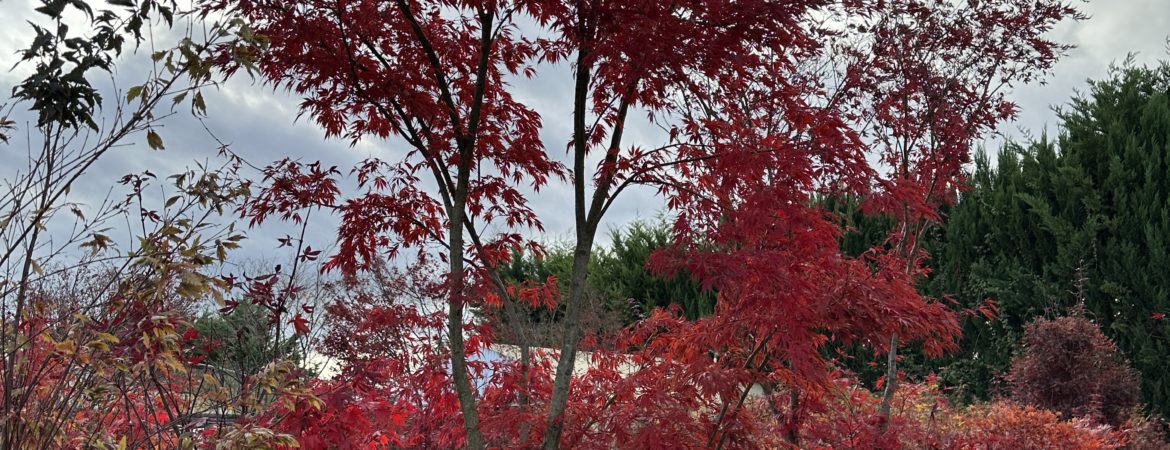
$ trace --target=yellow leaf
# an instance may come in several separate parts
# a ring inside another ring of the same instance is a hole
[[[170,368],[180,373],[186,373],[186,368],[173,356],[169,354],[163,357],[164,363]]]
[[[99,351],[108,352],[110,348],[107,343],[100,340],[94,340],[87,344],[88,348],[89,347]]]
[[[71,339],[60,342],[57,342],[54,347],[59,352],[66,355],[73,355],[76,351],[76,346],[75,342]]]

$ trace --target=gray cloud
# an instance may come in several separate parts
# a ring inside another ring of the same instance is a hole
[[[1104,0],[1089,2],[1074,2],[1076,6],[1091,17],[1086,21],[1062,23],[1050,35],[1060,42],[1070,43],[1077,46],[1065,58],[1058,62],[1045,84],[1038,83],[1017,88],[1011,98],[1021,107],[1016,122],[1004,124],[998,131],[1008,138],[1023,138],[1020,128],[1038,137],[1045,130],[1053,137],[1057,131],[1058,121],[1051,108],[1067,104],[1076,91],[1087,91],[1089,79],[1098,80],[1107,78],[1109,64],[1123,62],[1129,53],[1134,53],[1136,64],[1154,64],[1161,59],[1167,59],[1167,38],[1170,33],[1170,0]],[[997,148],[999,139],[989,139],[988,150]]]

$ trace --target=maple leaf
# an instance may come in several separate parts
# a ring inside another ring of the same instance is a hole
[[[310,330],[309,321],[302,316],[302,315],[298,313],[291,319],[289,323],[293,325],[294,329],[297,334],[308,334]]]

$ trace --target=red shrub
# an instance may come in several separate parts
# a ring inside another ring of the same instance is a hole
[[[825,403],[809,414],[799,435],[799,448],[819,449],[953,449],[957,450],[1038,449],[1088,450],[1119,448],[1124,441],[1123,433],[1115,431],[1108,426],[1095,424],[1086,419],[1064,420],[1055,412],[1004,402],[958,408],[950,406],[933,382],[903,385],[896,395],[888,428],[882,431],[877,413],[879,397],[847,380],[841,380],[841,390],[835,400]]]
[[[1028,325],[1022,343],[1022,352],[1014,358],[1007,379],[1013,401],[1020,403],[1058,411],[1065,417],[1083,417],[1117,426],[1125,422],[1138,403],[1138,376],[1112,341],[1104,335],[1097,325],[1083,317],[1063,317],[1055,319],[1039,319]]]
[[[1126,450],[1170,450],[1170,439],[1166,436],[1164,420],[1157,416],[1147,416],[1135,413],[1120,429],[1126,439]]]

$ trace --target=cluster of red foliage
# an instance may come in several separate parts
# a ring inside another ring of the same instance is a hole
[[[182,434],[172,432],[177,427],[186,427],[197,409],[191,400],[212,387],[190,369],[199,359],[197,333],[179,314],[155,310],[134,299],[124,299],[127,304],[111,307],[102,318],[85,318],[78,323],[61,320],[43,308],[50,305],[38,299],[33,312],[16,326],[17,336],[27,339],[12,357],[12,370],[20,375],[11,381],[10,389],[1,391],[14,407],[7,431],[13,440],[13,448],[26,448],[27,444],[54,445],[63,448],[103,447],[117,444],[130,447],[179,448],[184,443]]]
[[[338,251],[324,265],[349,277],[379,272],[379,260],[413,248],[421,265],[439,259],[448,266],[426,280],[423,300],[445,299],[445,311],[421,312],[418,305],[395,302],[402,292],[362,293],[361,289],[328,307],[334,330],[323,347],[346,364],[338,383],[317,385],[331,413],[364,417],[356,421],[310,414],[297,404],[287,410],[330,429],[294,427],[299,432],[338,437],[393,424],[396,434],[357,439],[364,443],[396,442],[404,446],[598,447],[747,448],[763,446],[761,419],[745,405],[752,387],[793,392],[782,436],[798,439],[810,411],[835,391],[833,370],[820,351],[828,341],[859,342],[891,352],[908,342],[922,343],[930,355],[952,349],[960,328],[946,304],[917,294],[913,283],[927,271],[918,241],[946,203],[954,199],[971,142],[1014,113],[1006,91],[1049,70],[1066,47],[1043,37],[1054,24],[1078,13],[1063,2],[1052,0],[994,0],[978,2],[701,0],[553,1],[313,0],[294,4],[268,0],[206,1],[205,10],[238,13],[266,40],[258,68],[267,81],[305,96],[301,107],[331,136],[383,139],[406,150],[400,162],[368,161],[353,169],[363,192],[342,199],[335,170],[283,160],[267,168],[261,192],[241,210],[255,224],[272,217],[300,222],[301,212],[319,208],[339,214]],[[589,257],[600,222],[619,194],[632,184],[656,187],[677,215],[675,247],[656,255],[649,265],[664,272],[684,270],[720,293],[714,315],[694,322],[662,310],[613,338],[618,353],[593,352],[594,367],[574,376]],[[576,236],[572,275],[564,300],[552,286],[505,286],[496,269],[514,248],[528,244],[519,231],[542,226],[521,190],[571,180]],[[545,307],[565,306],[566,330],[555,373],[550,362],[484,362],[478,358],[492,331],[462,318],[466,308],[537,299]],[[541,116],[515,94],[513,86],[545,64],[572,63],[571,167],[557,161],[540,140]],[[840,195],[863,197],[866,210],[898,219],[885,244],[853,259],[839,249],[840,224],[815,200]],[[622,142],[629,112],[641,110],[670,133],[665,142],[653,149]],[[885,416],[870,443],[901,439]],[[392,403],[354,405],[372,397],[394,399]],[[224,47],[224,62],[240,49]]]
[[[956,449],[994,449],[1033,448],[1078,450],[1119,448],[1126,443],[1125,435],[1106,425],[1097,424],[1085,419],[1065,419],[1055,412],[1004,402],[958,407],[949,404],[933,379],[921,384],[906,384],[895,397],[888,430],[882,431],[878,409],[880,400],[868,391],[841,379],[837,397],[809,412],[805,425],[798,434],[802,448],[829,449],[888,449],[911,448]]]
[[[1023,351],[1013,359],[1011,369],[1007,376],[1012,398],[1018,402],[1057,411],[1068,417],[1088,417],[1116,426],[1128,421],[1138,403],[1139,385],[1138,375],[1112,341],[1095,324],[1083,316],[1069,316],[1052,319],[1039,319],[1028,325],[1021,343]]]
[[[417,442],[403,440],[401,432],[410,411],[404,410],[383,391],[351,381],[318,381],[309,384],[312,393],[311,397],[290,400],[291,405],[281,401],[260,420],[275,431],[288,434],[296,437],[297,446],[282,445],[277,448],[342,449],[417,448],[426,448]]]
[[[719,395],[728,395],[720,373],[713,372],[700,379],[683,362],[647,357],[645,352],[596,352],[592,355],[592,367],[577,378],[567,413],[573,420],[563,433],[564,445],[571,448],[714,448],[898,449],[903,448],[973,449],[1041,448],[1078,450],[1136,448],[1146,432],[1138,422],[1115,428],[1084,417],[1068,419],[1053,411],[1007,402],[961,407],[950,406],[935,380],[903,386],[897,393],[888,423],[879,415],[880,398],[847,377],[837,379],[822,392],[798,391],[786,387],[740,400],[742,408],[728,415]],[[427,339],[402,339],[403,332],[442,336],[442,317],[422,318],[413,307],[367,298],[329,306],[335,325],[355,332],[351,343],[334,342],[345,362],[342,376],[313,386],[319,402],[300,399],[291,410],[280,402],[264,420],[273,420],[274,428],[297,438],[302,448],[416,448],[459,447],[467,444],[457,417],[458,403],[443,364],[445,347]],[[552,383],[551,357],[538,358],[525,378],[514,361],[474,366],[492,373],[483,377],[480,411],[487,445],[500,448],[531,448],[539,445],[542,416],[531,409],[548,401]],[[627,344],[638,341],[638,336],[624,335]],[[418,365],[412,371],[400,365],[413,362]],[[401,285],[402,278],[383,278]],[[1159,442],[1147,448],[1162,448]]]

